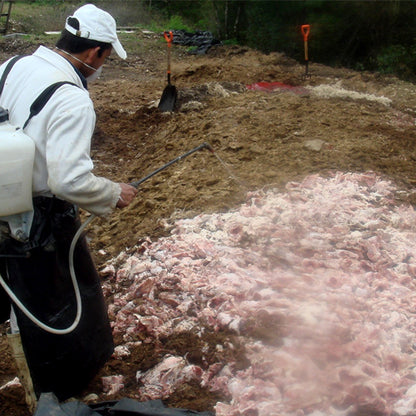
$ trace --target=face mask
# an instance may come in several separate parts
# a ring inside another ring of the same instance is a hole
[[[102,66],[101,66],[98,68],[97,69],[87,64],[79,59],[68,52],[57,47],[56,48],[56,49],[62,52],[71,57],[85,66],[90,69],[94,71],[94,73],[87,77],[86,78],[87,82],[93,82],[99,78],[102,72]]]
[[[100,68],[95,69],[95,72],[86,78],[87,82],[89,83],[93,82],[99,78],[102,72],[102,66],[98,67]]]

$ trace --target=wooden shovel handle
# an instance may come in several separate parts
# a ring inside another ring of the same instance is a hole
[[[310,25],[303,25],[301,26],[301,30],[302,32],[304,41],[304,45],[305,61],[308,61],[308,38],[310,31]]]
[[[173,35],[172,31],[166,32],[165,30],[164,35],[164,37],[167,42],[168,50],[168,63],[167,68],[168,82],[170,85],[171,66],[171,47],[173,39]]]

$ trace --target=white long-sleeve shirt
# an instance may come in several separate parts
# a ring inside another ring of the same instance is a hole
[[[35,53],[16,62],[8,75],[3,92],[0,98],[0,106],[9,111],[10,121],[13,125],[22,127],[29,115],[29,108],[43,90],[53,83],[61,81],[70,81],[79,87],[65,84],[56,91],[38,115],[32,118],[24,132],[35,141],[36,149],[33,176],[33,195],[56,196],[61,199],[68,201],[96,215],[107,215],[114,209],[121,192],[120,185],[105,178],[96,176],[92,173],[93,165],[90,155],[91,140],[95,126],[96,117],[92,101],[78,73],[69,61],[54,51],[42,46]],[[6,62],[0,68],[0,77],[4,70]]]

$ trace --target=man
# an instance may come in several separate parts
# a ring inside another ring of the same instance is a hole
[[[9,238],[3,246],[3,255],[0,259],[0,273],[20,300],[37,319],[54,328],[66,328],[73,322],[77,308],[69,271],[68,252],[73,237],[80,225],[77,206],[98,216],[107,216],[114,209],[129,206],[138,191],[128,184],[114,182],[92,174],[93,164],[90,157],[90,145],[96,119],[94,109],[87,88],[88,82],[99,73],[106,59],[113,50],[124,60],[127,54],[117,38],[115,21],[110,14],[88,3],[66,19],[65,28],[54,50],[41,46],[31,55],[17,61],[8,75],[0,99],[0,106],[8,110],[11,124],[22,127],[29,116],[29,108],[46,87],[59,81],[68,81],[72,83],[60,86],[38,114],[30,120],[24,132],[35,141],[36,150],[33,174],[34,217],[28,242]],[[13,343],[19,344],[20,336],[30,373],[28,390],[31,377],[37,398],[43,392],[53,392],[62,401],[81,392],[113,353],[113,341],[99,279],[84,238],[80,238],[74,256],[75,272],[82,297],[82,312],[81,321],[73,332],[63,335],[49,333],[33,323],[13,304],[11,319]],[[5,293],[0,290],[0,322],[5,322]],[[0,77],[6,67],[6,63],[0,67]],[[27,374],[19,374],[26,383]]]

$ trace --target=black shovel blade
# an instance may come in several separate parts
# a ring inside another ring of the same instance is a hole
[[[176,103],[177,97],[177,90],[175,86],[169,84],[165,88],[162,94],[158,107],[159,110],[163,112],[173,111]]]

